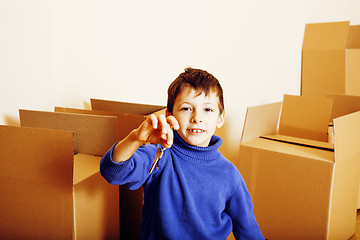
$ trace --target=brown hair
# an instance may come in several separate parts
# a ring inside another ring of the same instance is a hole
[[[220,115],[224,111],[224,107],[223,92],[222,88],[218,80],[211,74],[204,70],[190,68],[186,68],[184,72],[179,75],[170,85],[168,89],[168,94],[167,109],[171,115],[173,112],[173,108],[176,98],[183,89],[187,87],[191,87],[199,93],[199,95],[204,92],[206,97],[210,92],[214,92],[217,94],[219,101],[219,105]]]

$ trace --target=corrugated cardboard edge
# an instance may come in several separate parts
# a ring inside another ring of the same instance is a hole
[[[329,229],[329,239],[348,239],[356,232],[357,201],[359,188],[360,164],[360,112],[356,112],[345,116],[334,119],[335,155],[334,181],[332,186],[333,196],[337,196],[331,200]]]

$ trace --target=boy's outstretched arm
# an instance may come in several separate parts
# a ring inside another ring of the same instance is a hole
[[[122,162],[128,160],[140,146],[146,143],[153,143],[155,144],[160,143],[163,147],[168,148],[172,146],[173,140],[173,133],[172,129],[179,130],[179,125],[177,121],[174,117],[170,115],[167,117],[161,114],[158,117],[152,114],[136,129],[135,129],[126,137],[115,146],[112,157],[114,162]]]

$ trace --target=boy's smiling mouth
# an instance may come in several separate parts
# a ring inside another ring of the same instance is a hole
[[[188,132],[193,133],[203,133],[206,131],[202,129],[187,129]]]

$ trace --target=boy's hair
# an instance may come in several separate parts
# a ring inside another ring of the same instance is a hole
[[[211,74],[204,70],[190,68],[186,68],[184,72],[179,75],[170,85],[168,89],[168,94],[167,109],[171,115],[173,112],[173,108],[176,98],[183,89],[187,87],[191,87],[200,94],[204,93],[206,97],[210,92],[216,93],[219,100],[219,105],[220,115],[224,111],[224,107],[223,92],[222,88],[218,80]]]

